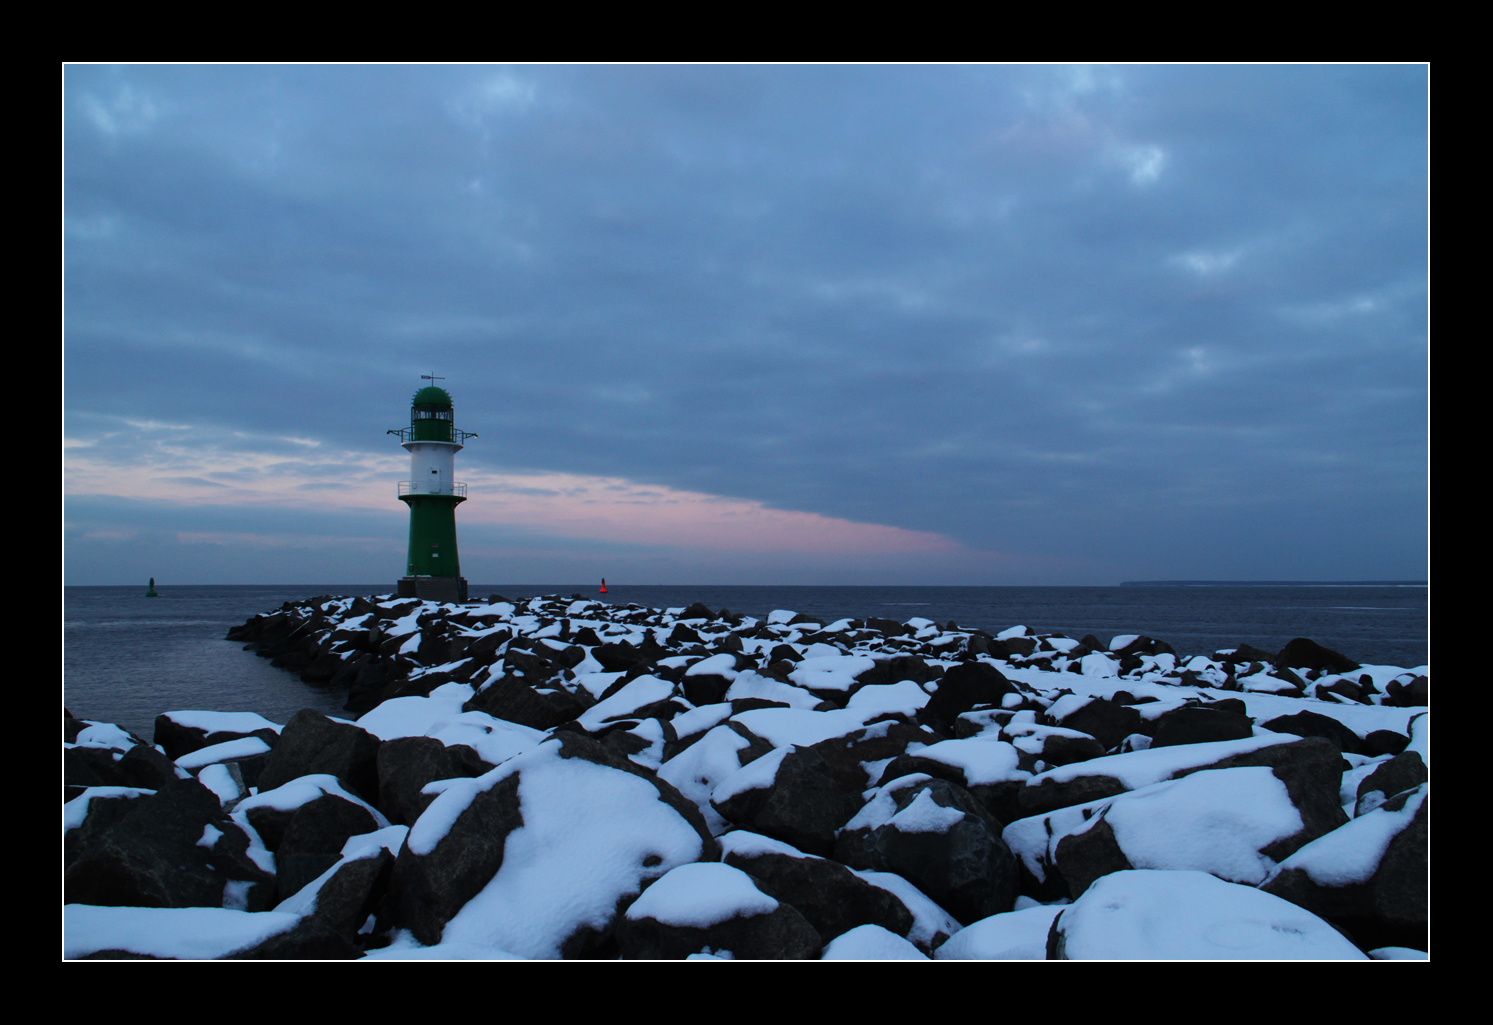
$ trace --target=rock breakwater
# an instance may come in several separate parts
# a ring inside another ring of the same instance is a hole
[[[1157,638],[1038,635],[1019,625],[993,634],[920,619],[823,621],[782,609],[761,620],[699,605],[663,610],[552,596],[511,602],[496,595],[483,604],[327,596],[285,605],[231,630],[228,637],[319,687],[345,692],[349,721],[303,711],[282,725],[240,712],[164,711],[150,744],[111,725],[67,718],[65,737],[65,950],[68,957],[283,958],[1342,958],[1422,956],[1427,948],[1428,670],[1363,664],[1302,638],[1273,653],[1247,647],[1183,656]]]

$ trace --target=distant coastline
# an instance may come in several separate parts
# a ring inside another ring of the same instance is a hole
[[[1423,587],[1428,586],[1427,580],[1338,581],[1274,580],[1154,580],[1150,581],[1124,581],[1118,586],[1127,587],[1150,586],[1193,586],[1236,587],[1259,586],[1332,587],[1370,586],[1379,587],[1390,586]]]

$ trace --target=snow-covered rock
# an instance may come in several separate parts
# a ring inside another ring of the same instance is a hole
[[[325,597],[285,605],[230,632],[241,644],[319,686],[345,688],[356,724],[303,711],[283,727],[248,713],[163,712],[153,745],[111,724],[64,717],[66,897],[68,956],[470,958],[815,956],[856,959],[1088,957],[1395,957],[1426,945],[1428,667],[1362,666],[1300,638],[1277,654],[1248,647],[1187,655],[1136,633],[1076,639],[1016,627],[988,632],[935,623],[775,612],[764,622],[696,605],[666,611],[555,597],[464,603]],[[124,905],[154,904],[181,915],[130,915]],[[1328,920],[1360,945],[1350,950],[1314,916]],[[626,922],[658,934],[632,946]]]

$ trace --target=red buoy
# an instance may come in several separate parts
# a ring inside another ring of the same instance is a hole
[[[605,578],[602,578],[601,585],[599,593],[607,593],[607,590]]]

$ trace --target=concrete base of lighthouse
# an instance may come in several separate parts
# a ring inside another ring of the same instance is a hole
[[[398,597],[414,597],[423,600],[450,602],[464,602],[468,600],[468,582],[462,577],[415,576],[401,578],[398,583]]]

